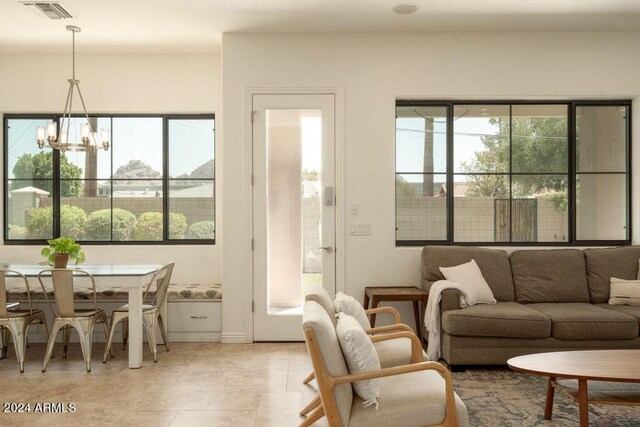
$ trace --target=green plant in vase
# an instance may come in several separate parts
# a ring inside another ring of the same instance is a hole
[[[81,245],[77,243],[74,239],[61,237],[56,239],[48,240],[49,247],[42,248],[41,255],[44,256],[47,260],[41,264],[53,265],[56,268],[66,268],[69,260],[74,260],[76,265],[85,261],[85,254],[81,249]]]

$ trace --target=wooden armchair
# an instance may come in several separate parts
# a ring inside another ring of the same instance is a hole
[[[374,341],[376,349],[378,353],[382,367],[389,367],[407,364],[412,362],[411,356],[412,352],[412,342],[405,339],[391,341],[388,339]],[[398,311],[392,307],[381,307],[377,308],[364,310],[367,315],[384,313],[393,316],[395,324],[366,329],[365,332],[371,335],[399,331],[405,331],[413,334],[413,329],[407,325],[401,322],[401,317]],[[315,301],[326,310],[335,328],[337,321],[333,300],[325,289],[319,285],[310,285],[305,296],[305,301]],[[314,374],[312,371],[303,381],[304,385],[314,379]],[[426,360],[426,354],[423,354],[424,358],[420,361]],[[302,410],[301,415],[307,414]]]
[[[468,417],[465,405],[454,392],[450,372],[440,364],[433,362],[423,362],[387,368],[359,374],[349,375],[336,333],[335,328],[327,312],[317,303],[310,301],[304,304],[303,317],[303,328],[306,342],[319,388],[322,404],[315,409],[306,421],[312,423],[326,414],[330,427],[409,425],[468,426]],[[364,407],[362,399],[353,393],[352,383],[373,378],[380,378],[379,409]],[[400,336],[405,336],[406,332],[402,331],[385,335],[373,336],[377,340],[394,339]],[[417,353],[412,357],[419,358]]]

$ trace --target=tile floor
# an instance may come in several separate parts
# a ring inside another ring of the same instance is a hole
[[[296,414],[316,395],[314,387],[302,385],[302,380],[312,369],[303,343],[275,344],[224,345],[215,343],[174,343],[168,353],[159,346],[159,362],[154,364],[149,350],[145,352],[143,369],[128,370],[126,354],[116,345],[114,358],[102,365],[102,344],[94,344],[92,372],[86,373],[78,343],[71,343],[67,360],[62,359],[61,347],[56,347],[56,356],[51,362],[46,373],[40,373],[45,344],[33,344],[27,350],[26,372],[20,375],[12,347],[7,358],[0,361],[0,402],[31,403],[32,411],[36,403],[75,403],[77,410],[73,413],[0,413],[0,426],[45,426],[49,425],[86,426],[116,425],[123,426],[297,426],[302,419]],[[322,419],[315,426],[327,426]]]

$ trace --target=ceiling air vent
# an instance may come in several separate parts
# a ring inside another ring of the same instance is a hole
[[[73,16],[61,5],[57,1],[45,2],[39,2],[25,1],[21,3],[28,7],[35,12],[40,16],[51,19],[62,19],[73,18]]]

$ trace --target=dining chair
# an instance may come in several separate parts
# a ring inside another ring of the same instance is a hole
[[[27,343],[27,334],[28,328],[32,323],[37,322],[44,325],[45,335],[48,339],[48,331],[45,314],[43,310],[33,308],[28,280],[23,274],[14,270],[6,269],[0,269],[0,323],[2,348],[0,354],[0,358],[5,358],[7,354],[9,337],[9,333],[13,339],[14,346],[21,374],[24,372],[24,361]],[[7,275],[14,276],[22,279],[25,285],[28,305],[28,309],[7,309],[7,304],[6,279]]]
[[[143,324],[147,334],[149,345],[153,354],[154,362],[157,362],[157,353],[156,326],[160,329],[166,350],[169,351],[169,345],[165,322],[162,311],[165,303],[169,284],[171,277],[174,263],[169,263],[160,268],[152,277],[143,295],[143,301],[146,301],[151,289],[154,284],[156,285],[156,291],[153,297],[148,304],[143,304]],[[126,344],[128,333],[128,327],[129,307],[127,303],[112,312],[110,332],[108,338],[107,343],[103,357],[103,363],[106,363],[108,354],[111,352],[111,346],[115,330],[118,323],[122,322],[123,349],[126,349]]]
[[[38,277],[46,301],[54,317],[50,335],[48,339],[47,346],[42,372],[45,372],[53,351],[57,334],[61,329],[63,333],[64,358],[66,358],[71,329],[75,329],[78,333],[82,351],[86,366],[87,372],[91,372],[91,357],[93,329],[97,322],[104,325],[105,338],[108,338],[107,317],[105,311],[97,306],[96,289],[95,279],[91,273],[80,269],[58,269],[54,268],[40,271]],[[93,308],[85,309],[79,309],[75,308],[74,291],[74,276],[81,276],[89,279],[92,287]],[[54,308],[47,294],[47,290],[43,278],[50,277],[53,285],[54,298],[57,312]]]

